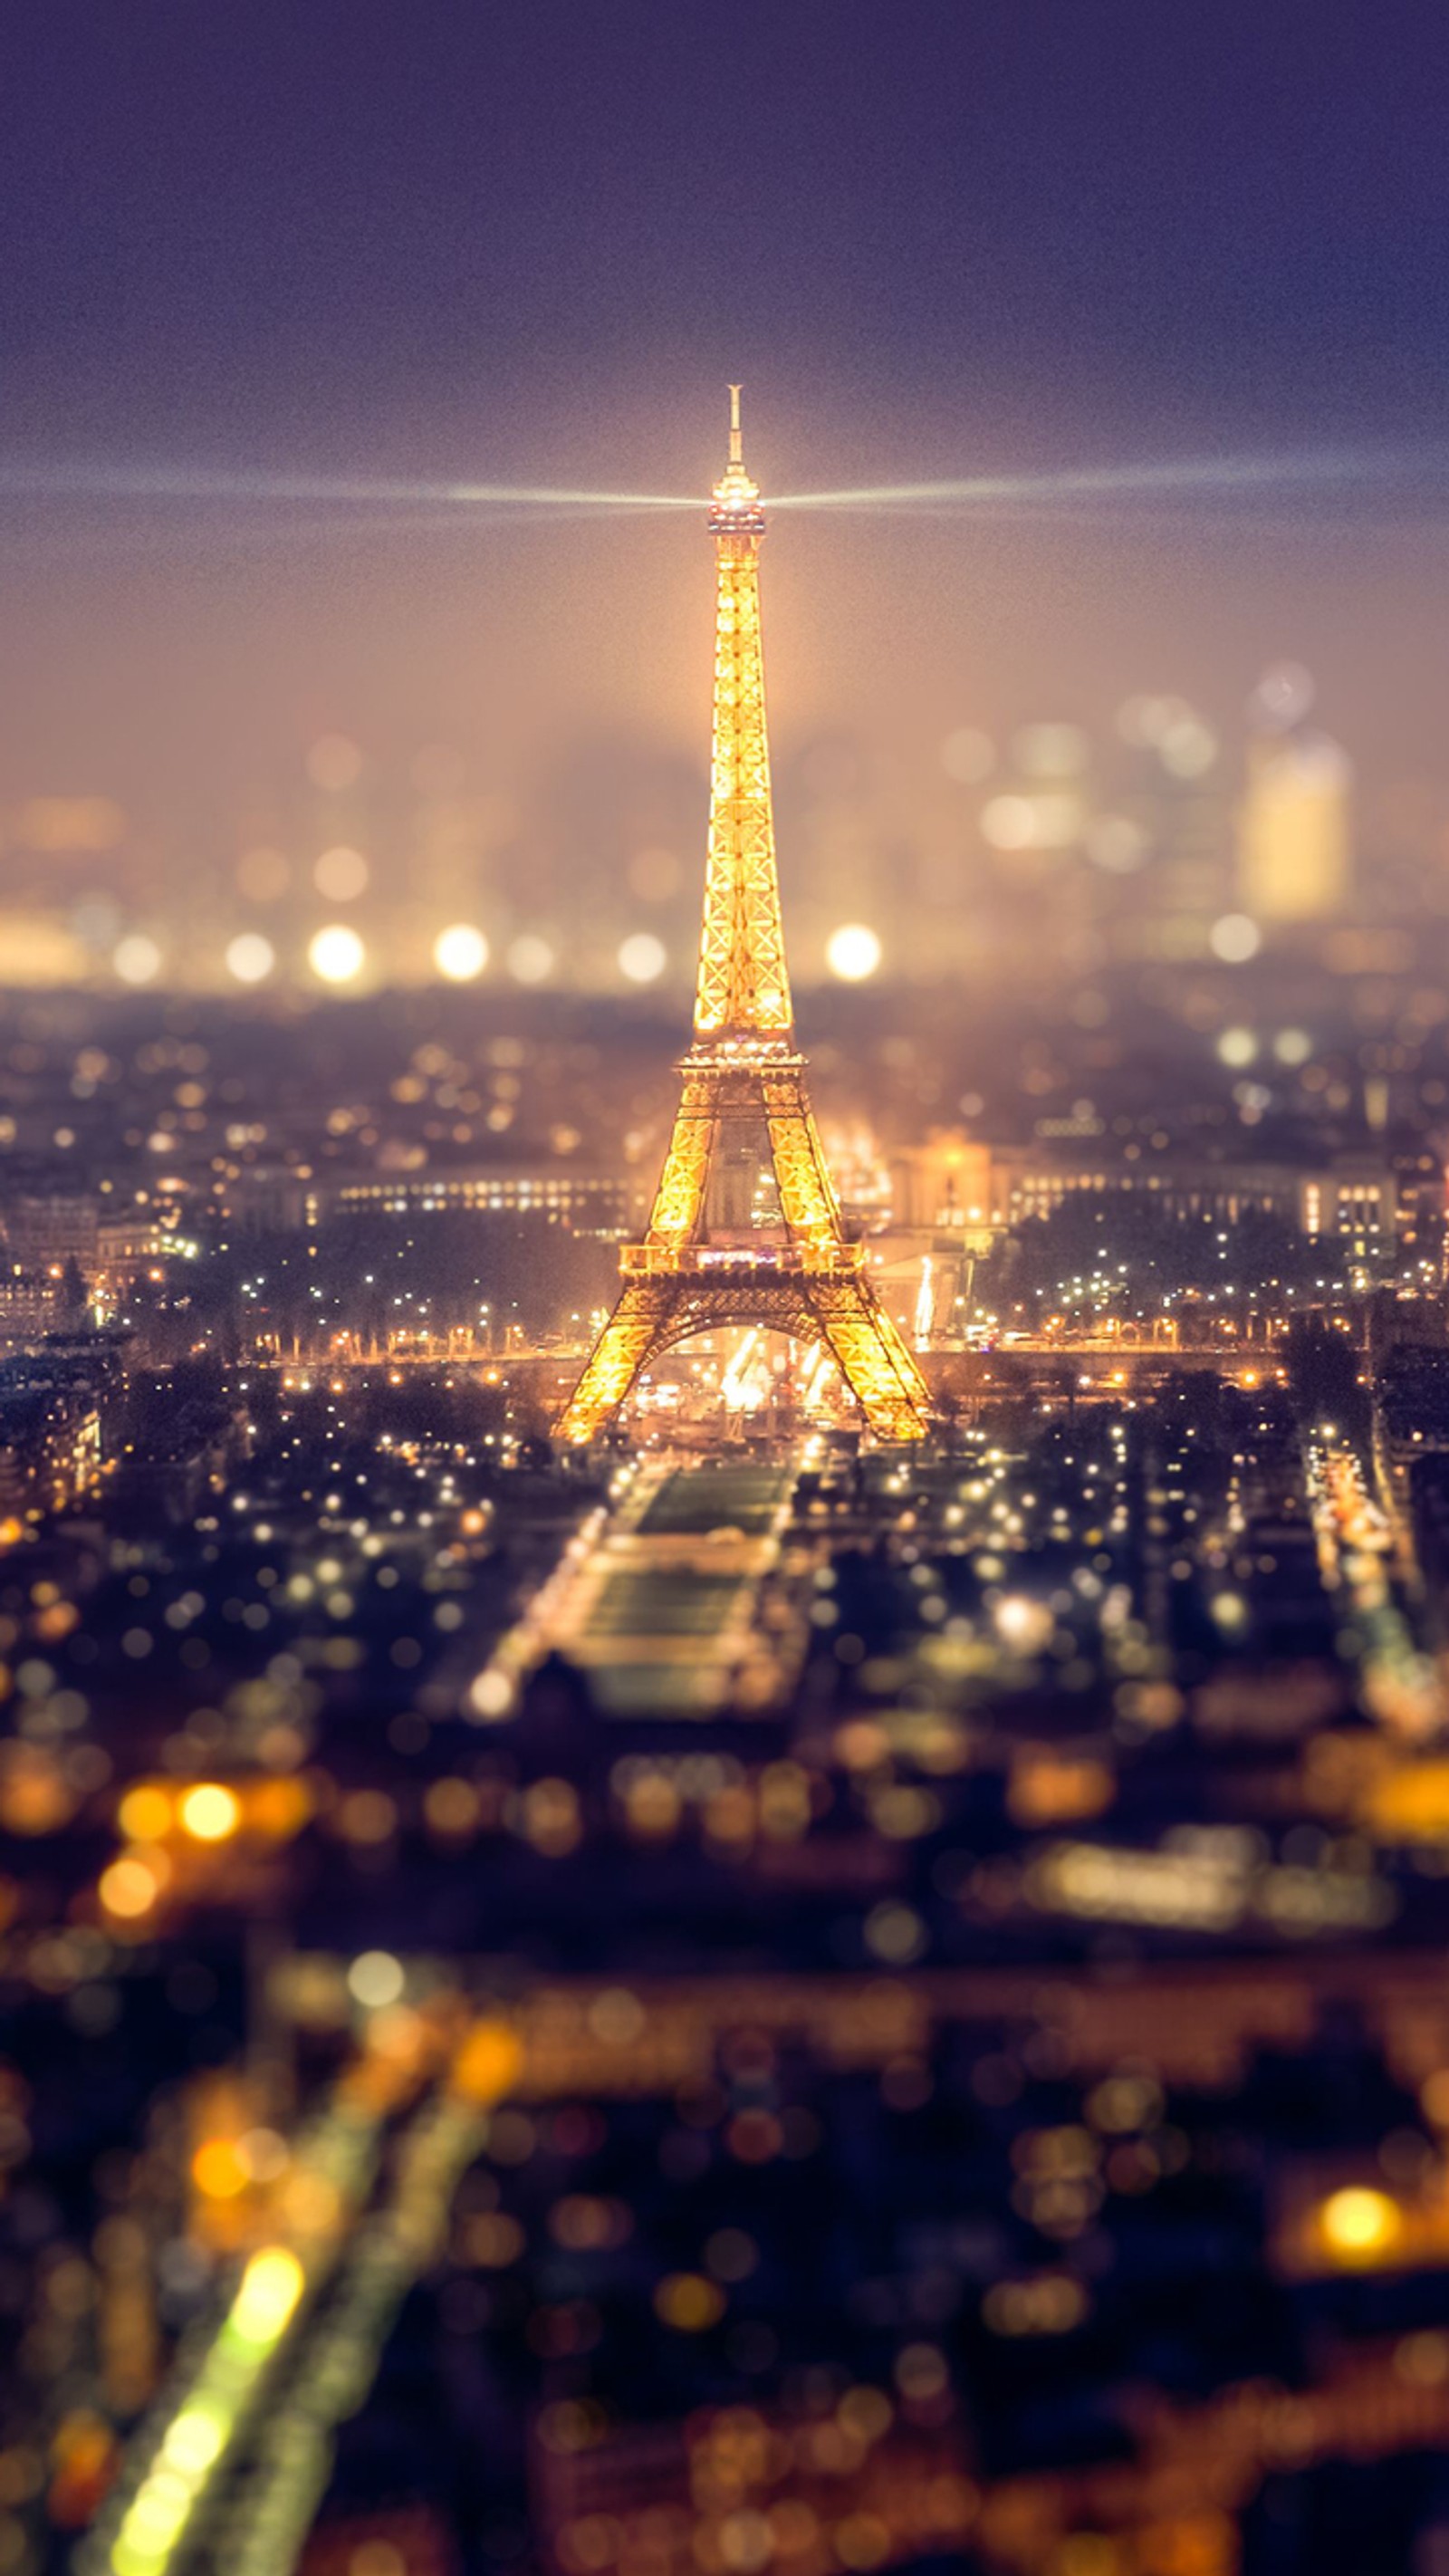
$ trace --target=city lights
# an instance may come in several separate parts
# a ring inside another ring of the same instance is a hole
[[[1402,2231],[1402,2214],[1394,2200],[1380,2190],[1359,2186],[1340,2189],[1326,2201],[1319,2215],[1325,2242],[1337,2259],[1346,2263],[1372,2264],[1392,2248]]]
[[[278,629],[286,735],[221,836],[216,910],[169,881],[144,791],[13,800],[15,980],[0,1091],[0,1925],[11,2005],[0,2071],[0,2273],[20,2362],[0,2450],[0,2570],[64,2558],[78,2576],[398,2575],[474,2554],[586,2576],[686,2565],[709,2576],[942,2564],[1219,2576],[1310,2531],[1326,2576],[1358,2576],[1365,2530],[1417,2564],[1440,2509],[1415,2467],[1449,2446],[1449,2039],[1441,1953],[1449,1914],[1449,978],[1403,890],[1438,883],[1440,820],[1428,789],[1363,797],[1290,667],[1258,685],[1207,594],[1195,642],[1130,640],[1157,519],[1287,489],[1264,475],[1013,474],[876,493],[872,506],[1013,513],[1011,582],[978,532],[969,593],[984,615],[1062,603],[1035,677],[1020,636],[940,650],[930,687],[816,720],[832,657],[791,673],[777,862],[760,595],[768,506],[746,468],[739,388],[707,517],[715,562],[712,738],[675,757],[670,694],[611,746],[528,712],[533,591],[496,549],[518,670],[420,651],[392,704],[378,640],[294,671]],[[1101,542],[1049,588],[1029,558],[1073,509],[1137,513],[1092,670],[1073,665]],[[841,617],[867,595],[821,520],[821,601]],[[615,587],[638,537],[569,527],[550,545],[616,548]],[[813,980],[797,1019],[785,938],[796,908]],[[873,671],[897,650],[872,551]],[[322,493],[250,486],[259,519]],[[796,561],[782,655],[813,611]],[[663,1002],[697,960],[692,1027]]]
[[[275,951],[270,941],[259,932],[240,933],[229,942],[225,954],[227,970],[235,980],[245,985],[258,984],[270,976],[276,964]]]
[[[361,852],[343,844],[325,850],[316,860],[312,871],[315,888],[330,902],[349,902],[357,899],[366,891],[371,873],[368,861]]]
[[[1249,1029],[1236,1025],[1224,1030],[1217,1042],[1217,1054],[1222,1062],[1236,1070],[1254,1063],[1259,1051],[1258,1037]]]
[[[1261,932],[1250,918],[1242,914],[1227,914],[1214,923],[1210,933],[1210,944],[1214,955],[1226,963],[1235,964],[1245,962],[1257,954],[1262,944]]]
[[[140,1918],[152,1909],[163,1886],[163,1877],[153,1858],[134,1854],[121,1856],[104,1871],[99,1883],[99,1897],[106,1912],[124,1921]]]
[[[234,1792],[220,1783],[204,1783],[189,1789],[180,1798],[178,1812],[185,1833],[202,1842],[219,1842],[227,1839],[237,1831],[241,1821],[241,1805]]]
[[[348,1973],[349,1988],[356,2000],[372,2011],[397,2001],[404,1991],[405,1974],[397,1959],[382,1951],[371,1951],[362,1954],[354,1961]]]
[[[619,968],[626,980],[632,984],[643,985],[656,981],[663,972],[668,960],[662,941],[649,932],[638,932],[630,935],[621,943],[618,953]]]
[[[433,946],[433,960],[439,972],[449,981],[466,982],[476,979],[486,968],[490,953],[489,942],[481,931],[469,924],[453,924],[439,932]]]
[[[314,974],[325,984],[340,985],[355,981],[366,965],[366,950],[362,939],[351,927],[341,924],[330,924],[317,931],[309,942],[308,959]]]
[[[115,972],[122,982],[134,986],[144,986],[154,981],[160,974],[163,962],[162,950],[154,940],[142,933],[132,933],[120,940],[112,953],[112,963]]]
[[[844,924],[831,933],[826,945],[826,960],[831,973],[840,980],[852,983],[867,980],[877,972],[882,961],[883,949],[878,934],[865,924]]]

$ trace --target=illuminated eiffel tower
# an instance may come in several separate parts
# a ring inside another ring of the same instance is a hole
[[[759,492],[744,470],[738,388],[732,388],[729,460],[709,514],[718,567],[711,806],[702,940],[692,1045],[682,1064],[682,1094],[646,1237],[621,1249],[622,1291],[558,1424],[562,1439],[584,1443],[608,1427],[640,1376],[664,1350],[696,1334],[735,1326],[763,1327],[829,1349],[873,1432],[889,1440],[918,1439],[928,1428],[929,1397],[914,1360],[865,1273],[861,1246],[847,1242],[808,1099],[804,1059],[795,1044],[774,845],[759,604],[758,558],[764,521]]]

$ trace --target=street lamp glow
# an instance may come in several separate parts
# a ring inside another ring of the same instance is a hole
[[[449,980],[463,982],[474,980],[486,967],[490,953],[488,939],[474,925],[452,924],[441,931],[434,942],[433,959],[438,972]]]
[[[1402,2213],[1397,2203],[1374,2187],[1349,2185],[1332,2194],[1319,2210],[1319,2224],[1328,2248],[1341,2262],[1370,2264],[1393,2248],[1403,2231]]]
[[[348,1971],[347,1982],[354,1999],[368,2009],[380,2009],[397,2001],[404,1993],[405,1973],[400,1961],[390,1953],[379,1950],[362,1952],[354,1961]]]
[[[245,932],[232,939],[225,952],[225,961],[228,971],[237,982],[249,985],[261,982],[271,973],[275,964],[275,953],[271,943],[259,932]]]
[[[366,960],[364,943],[356,932],[347,925],[334,923],[325,926],[316,933],[309,944],[308,960],[314,974],[325,983],[339,985],[353,981],[361,972]]]
[[[184,1830],[197,1841],[214,1842],[226,1840],[237,1831],[241,1821],[241,1805],[234,1792],[222,1783],[201,1783],[188,1790],[180,1802],[179,1813]]]
[[[840,926],[831,934],[826,947],[826,961],[830,971],[837,979],[852,983],[866,980],[876,973],[882,961],[882,946],[878,935],[867,925],[854,923]]]

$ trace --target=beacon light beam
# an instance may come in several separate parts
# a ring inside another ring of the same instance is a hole
[[[1234,498],[1272,491],[1359,490],[1442,482],[1449,454],[1441,450],[1344,449],[1271,455],[1157,460],[789,493],[771,499],[774,510],[950,508],[976,509],[1170,496]],[[417,481],[228,469],[0,459],[0,498],[51,500],[75,499],[202,506],[217,502],[283,505],[329,503],[355,509],[362,518],[369,509],[432,508],[446,519],[469,512],[677,512],[697,507],[694,496],[475,481]]]
[[[1441,451],[1341,450],[1258,456],[1164,460],[1067,468],[1039,473],[982,475],[952,480],[853,488],[772,496],[772,510],[853,508],[908,509],[913,506],[990,508],[993,504],[1034,504],[1181,494],[1186,497],[1250,496],[1264,490],[1360,488],[1441,478],[1447,460]]]
[[[696,507],[693,498],[547,486],[520,486],[472,482],[417,482],[165,466],[137,467],[102,462],[53,464],[0,458],[0,494],[20,498],[83,498],[196,503],[215,501],[352,504],[359,507],[399,505],[597,510],[678,510]]]

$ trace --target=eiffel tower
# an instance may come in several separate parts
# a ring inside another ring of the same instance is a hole
[[[772,813],[759,601],[760,493],[744,467],[738,386],[731,388],[730,454],[708,518],[718,558],[710,825],[693,1044],[681,1064],[681,1097],[645,1240],[621,1247],[622,1291],[556,1427],[564,1441],[585,1443],[609,1426],[642,1373],[666,1349],[694,1335],[732,1326],[764,1327],[829,1349],[874,1434],[892,1441],[920,1438],[928,1428],[929,1398],[916,1364],[866,1274],[862,1246],[847,1241],[808,1099],[805,1062],[796,1045],[780,906]]]

